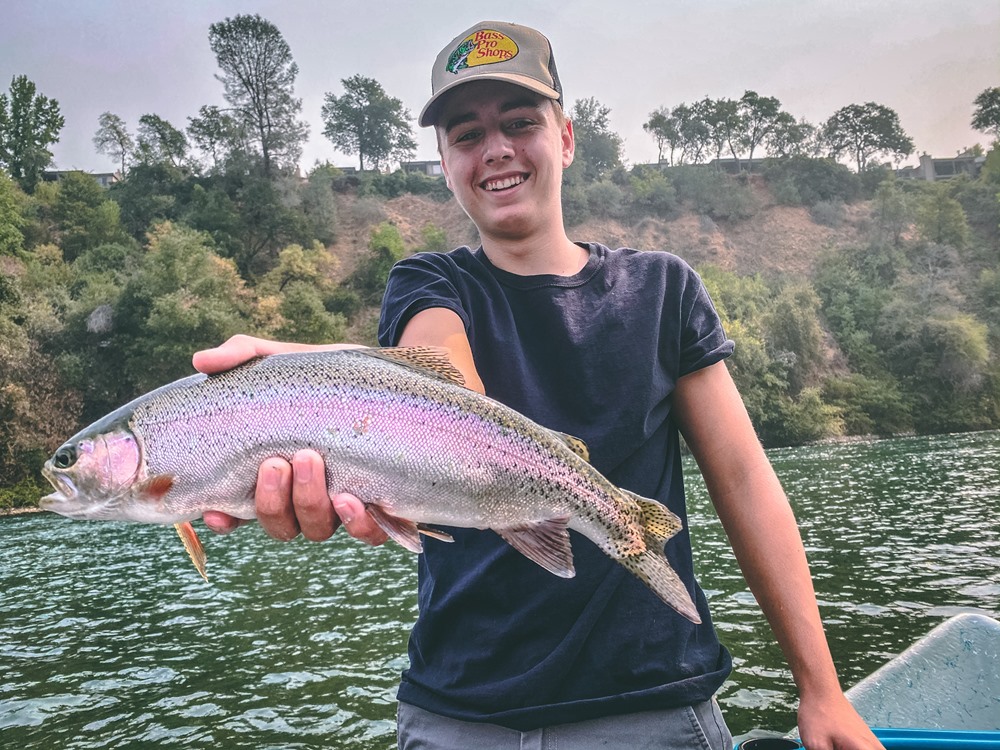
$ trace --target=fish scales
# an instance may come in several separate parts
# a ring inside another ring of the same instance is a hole
[[[135,475],[103,513],[78,511],[77,517],[112,517],[169,523],[189,522],[211,508],[244,518],[254,517],[253,495],[259,463],[270,456],[290,457],[301,448],[315,448],[325,459],[329,491],[355,493],[392,538],[419,552],[418,525],[494,529],[519,550],[558,575],[574,574],[566,527],[578,531],[650,585],[666,602],[690,619],[698,618],[688,595],[662,555],[663,545],[681,526],[663,506],[618,489],[571,448],[565,437],[537,424],[504,405],[452,382],[393,360],[392,350],[354,350],[274,355],[212,377],[193,376],[143,396],[72,438],[82,449],[97,450],[84,442],[103,430],[133,436],[140,455]],[[58,452],[45,469],[58,491],[74,481],[69,472],[57,473]],[[58,492],[46,498],[51,509],[71,515],[69,504]],[[163,496],[147,498],[153,488]]]

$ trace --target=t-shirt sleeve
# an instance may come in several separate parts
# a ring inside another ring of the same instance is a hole
[[[382,304],[378,333],[379,344],[383,346],[393,346],[397,345],[406,325],[415,315],[424,310],[437,307],[449,309],[459,315],[468,330],[470,323],[467,311],[462,303],[460,292],[455,282],[456,270],[454,263],[446,254],[419,253],[397,263],[390,272]]]
[[[716,363],[730,356],[734,350],[734,342],[726,336],[718,313],[703,283],[697,273],[689,269],[685,287],[683,316],[684,320],[681,332],[679,368],[679,377]]]

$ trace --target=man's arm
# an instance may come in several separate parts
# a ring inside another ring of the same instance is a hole
[[[843,695],[823,628],[799,531],[786,496],[758,440],[741,398],[723,361],[680,378],[674,393],[674,412],[682,432],[703,473],[711,497],[750,588],[761,607],[788,662],[800,694],[799,729],[804,744],[812,750],[882,747]]]
[[[476,369],[470,343],[461,318],[452,310],[445,308],[429,308],[416,314],[407,323],[400,337],[399,346],[436,346],[448,348],[450,361],[464,375],[466,387],[481,393],[486,392]]]

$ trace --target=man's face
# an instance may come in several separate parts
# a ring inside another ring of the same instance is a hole
[[[436,126],[443,167],[449,185],[459,203],[476,224],[484,239],[526,239],[554,225],[562,229],[560,189],[563,169],[572,162],[574,145],[571,125],[557,116],[550,101],[519,86],[499,81],[479,81],[460,86],[445,102]]]

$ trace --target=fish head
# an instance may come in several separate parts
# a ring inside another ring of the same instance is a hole
[[[44,465],[42,472],[56,491],[40,500],[40,507],[74,519],[85,520],[127,520],[131,518],[128,506],[133,487],[139,483],[144,472],[144,462],[141,445],[134,434],[126,427],[116,427],[107,431],[82,432],[62,445]]]

